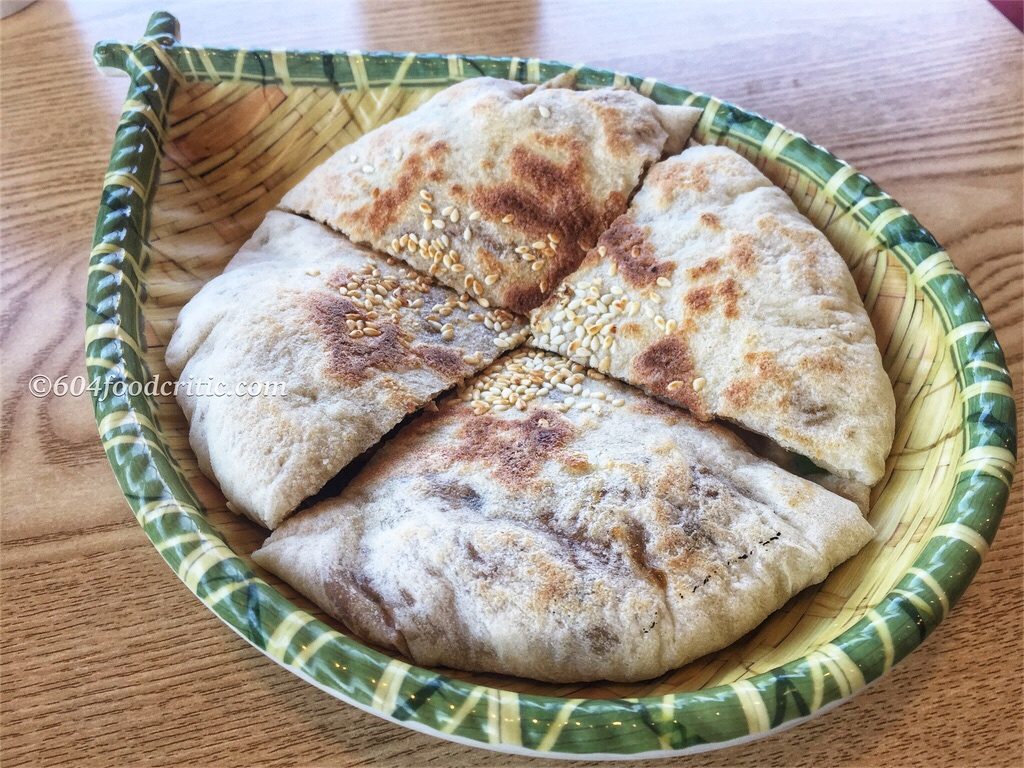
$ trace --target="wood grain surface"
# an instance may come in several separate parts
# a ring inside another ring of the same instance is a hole
[[[484,753],[402,729],[333,700],[275,665],[230,632],[179,583],[134,522],[101,450],[88,396],[33,398],[27,385],[32,375],[84,375],[82,348],[86,265],[98,196],[127,81],[103,78],[91,64],[91,47],[98,38],[136,39],[152,9],[133,2],[39,2],[0,23],[0,254],[3,423],[0,437],[0,764],[15,765],[328,765],[449,766],[538,764],[536,760]],[[1024,91],[1024,37],[983,0],[896,2],[675,3],[473,2],[212,3],[197,0],[164,4],[181,19],[185,41],[215,44],[469,52],[558,58],[650,75],[715,94],[805,133],[875,179],[930,228],[980,295],[1007,354],[1021,411],[1024,250]],[[823,717],[757,743],[670,762],[674,765],[1021,765],[1024,760],[1024,533],[1021,477],[1018,473],[1001,531],[973,584],[948,620],[889,676]]]

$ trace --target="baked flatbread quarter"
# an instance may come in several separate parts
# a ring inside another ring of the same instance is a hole
[[[399,257],[457,290],[466,291],[488,305],[526,313],[576,267],[604,229],[623,211],[643,172],[667,151],[680,151],[701,112],[692,107],[662,106],[629,89],[574,90],[571,76],[562,76],[541,86],[485,77],[469,79],[444,90],[413,112],[369,132],[322,163],[283,198],[282,208],[314,218],[377,250]]]
[[[697,146],[653,166],[626,214],[617,219],[583,263],[531,317],[536,344],[628,381],[665,400],[686,407],[700,419],[721,418],[768,437],[837,476],[872,485],[881,478],[894,435],[895,402],[868,317],[847,266],[822,233],[800,214],[790,198],[740,155],[725,147]]]
[[[317,223],[288,213],[272,212],[219,276],[207,284],[182,310],[165,354],[169,367],[181,380],[177,398],[190,423],[189,440],[203,472],[216,481],[233,508],[270,529],[406,416],[490,362],[499,352],[520,342],[523,325],[504,310],[489,310],[393,260],[391,264]]]
[[[855,554],[874,534],[854,504],[752,455],[735,435],[610,379],[598,378],[557,355],[533,350],[510,354],[391,438],[340,496],[299,513],[274,532],[253,559],[290,583],[361,637],[399,652],[418,664],[503,673],[553,681],[638,680],[653,677],[737,640],[803,588],[823,580],[837,565]]]

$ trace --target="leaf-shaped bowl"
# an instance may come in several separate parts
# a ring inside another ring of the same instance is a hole
[[[877,538],[818,587],[799,594],[747,638],[660,678],[639,684],[550,685],[519,679],[419,668],[359,642],[335,628],[289,587],[256,570],[248,557],[266,533],[228,512],[218,491],[201,475],[188,445],[186,423],[167,387],[163,350],[180,307],[222,267],[286,190],[317,163],[370,129],[412,109],[452,82],[482,74],[538,83],[571,68],[555,62],[455,55],[211,49],[181,45],[174,17],[157,12],[138,44],[98,43],[97,64],[126,72],[131,81],[102,194],[88,281],[86,354],[89,377],[108,382],[93,394],[100,435],[114,472],[140,524],[166,562],[215,615],[270,658],[333,696],[410,728],[475,746],[547,756],[639,757],[716,748],[790,726],[845,700],[904,658],[942,621],[969,584],[996,532],[1011,483],[1016,441],[1014,403],[1003,355],[978,300],[942,248],[908,211],[849,165],[781,125],[706,95],[650,79],[575,66],[581,88],[628,82],[660,103],[703,107],[695,141],[728,145],[756,163],[825,232],[855,275],[898,400],[896,437],[884,479],[873,491],[870,517]]]

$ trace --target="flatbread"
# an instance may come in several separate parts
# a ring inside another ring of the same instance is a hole
[[[361,637],[399,651],[414,662],[566,682],[599,679],[628,681],[651,678],[738,639],[804,587],[819,581],[871,539],[874,532],[851,503],[752,455],[737,437],[719,426],[700,423],[684,412],[549,353],[520,351],[500,360],[464,389],[400,430],[338,497],[299,513],[275,532],[254,556],[257,563],[282,577]]]
[[[740,155],[724,147],[698,146],[653,166],[626,214],[617,219],[579,268],[531,318],[537,346],[558,352],[634,384],[705,419],[724,418],[770,438],[834,474],[870,485],[880,480],[894,435],[895,403],[871,325],[847,266],[823,234],[799,213],[789,197]]]
[[[580,92],[572,89],[572,78],[563,76],[541,87],[488,77],[473,78],[448,88],[411,113],[372,130],[316,168],[282,199],[281,206],[329,225],[359,242],[396,256],[458,290],[466,290],[486,304],[525,313],[575,267],[611,221],[623,211],[644,170],[666,152],[681,149],[701,112],[697,108],[661,106],[631,90],[604,88]]]
[[[515,346],[523,339],[522,323],[503,310],[488,310],[398,263],[390,264],[317,223],[286,213],[272,211],[219,277],[209,282],[181,311],[166,351],[167,366],[183,382],[194,381],[193,388],[179,387],[178,400],[190,423],[189,439],[202,471],[218,483],[232,508],[271,529],[409,413],[489,363],[503,349]],[[239,382],[273,387],[251,396],[231,396]],[[206,396],[200,382],[220,383],[225,396]]]

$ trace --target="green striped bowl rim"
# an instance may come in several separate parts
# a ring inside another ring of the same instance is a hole
[[[571,68],[584,88],[629,82],[659,103],[704,107],[702,124],[708,135],[757,150],[769,142],[779,147],[778,161],[817,184],[897,258],[940,316],[957,373],[965,441],[954,492],[941,520],[898,585],[853,626],[807,656],[738,682],[707,689],[631,699],[571,699],[525,694],[474,684],[404,663],[365,646],[302,611],[254,573],[210,523],[162,434],[155,400],[147,394],[98,389],[92,393],[100,435],[115,476],[146,535],[186,586],[238,635],[296,675],[339,699],[403,726],[465,744],[510,752],[557,757],[649,757],[718,748],[791,726],[842,702],[909,654],[935,628],[966,589],[996,533],[1011,485],[1016,449],[1015,406],[1003,354],[977,297],[928,231],[875,184],[823,148],[765,118],[709,96],[652,79],[550,61],[460,55],[216,49],[185,46],[178,42],[178,22],[169,13],[157,12],[139,43],[99,42],[94,52],[97,65],[127,72],[130,84],[100,201],[87,286],[86,366],[91,381],[146,382],[150,378],[143,356],[149,210],[157,184],[168,103],[178,82],[227,81],[349,89],[387,85],[399,77],[406,87],[436,87],[483,74],[537,83]]]

